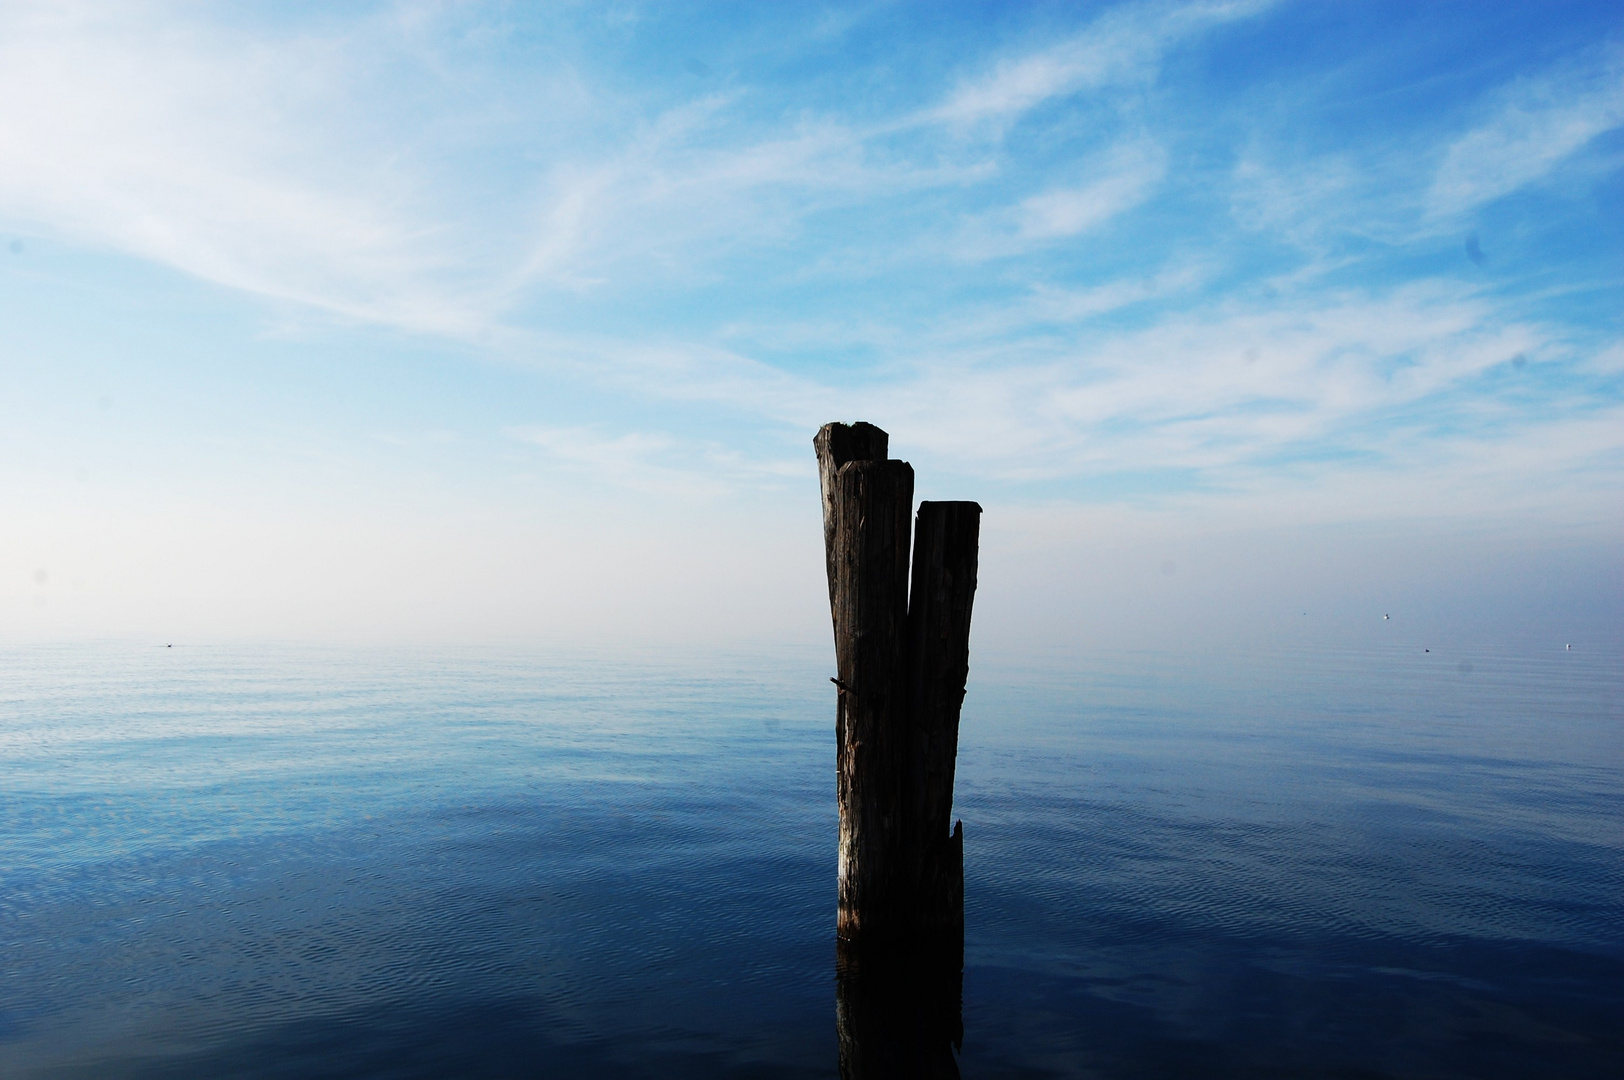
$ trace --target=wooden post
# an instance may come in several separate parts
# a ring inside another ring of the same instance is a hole
[[[841,1080],[960,1080],[953,1050],[963,1045],[961,964],[886,950],[876,955],[865,949],[847,946],[839,949],[836,973],[836,1029]]]
[[[919,506],[914,546],[907,646],[907,688],[910,719],[909,775],[910,819],[907,829],[916,860],[918,935],[923,942],[963,952],[963,843],[962,822],[950,829],[959,721],[967,680],[970,623],[977,575],[980,506],[973,502],[922,502]]]
[[[837,662],[837,795],[840,819],[837,933],[843,942],[891,946],[948,946],[962,957],[962,826],[949,832],[959,717],[967,677],[969,624],[975,586],[980,506],[965,502],[921,504],[909,598],[909,547],[913,473],[908,463],[884,459],[889,437],[876,426],[828,424],[814,438],[822,483],[827,566]]]
[[[888,434],[874,425],[859,421],[852,425],[832,423],[821,428],[814,439],[814,447],[819,462],[828,581],[832,612],[835,601],[834,482],[840,466],[852,461],[885,461],[888,453]]]
[[[907,746],[904,672],[900,663],[907,613],[908,558],[913,478],[911,466],[900,461],[851,461],[839,468],[835,480],[834,624],[838,675],[837,733],[840,743],[837,791],[840,814],[837,932],[848,940],[894,940],[903,935],[908,911],[908,858],[904,843],[904,762]]]

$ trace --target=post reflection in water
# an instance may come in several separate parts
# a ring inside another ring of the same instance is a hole
[[[924,947],[903,951],[866,949],[841,941],[836,952],[836,1020],[841,1080],[881,1080],[885,1078],[926,1078],[933,1080],[958,1080],[960,1075],[955,1054],[962,1046],[962,946],[955,942],[935,948]]]

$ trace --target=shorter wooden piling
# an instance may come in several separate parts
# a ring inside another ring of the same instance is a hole
[[[980,506],[973,502],[924,502],[919,505],[914,539],[906,663],[910,743],[907,760],[910,821],[905,828],[915,861],[917,917],[916,934],[922,939],[963,949],[963,823],[950,826],[960,714],[966,690],[970,625],[977,578]]]

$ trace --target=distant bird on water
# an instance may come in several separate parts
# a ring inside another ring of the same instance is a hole
[[[1386,620],[1390,619],[1390,615],[1386,614],[1385,613],[1383,617],[1385,621]]]
[[[1565,647],[1566,650],[1571,650],[1572,646],[1571,644],[1566,644]]]

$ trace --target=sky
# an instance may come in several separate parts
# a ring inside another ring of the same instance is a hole
[[[819,642],[829,634],[812,434],[827,420],[870,420],[915,467],[919,497],[975,499],[985,507],[976,644],[1005,649],[1302,634],[1308,625],[1370,628],[1387,613],[1419,638],[1510,627],[1542,641],[1624,624],[1624,11],[1614,3],[1491,3],[640,4],[0,2],[0,640],[518,640],[609,644]]]

